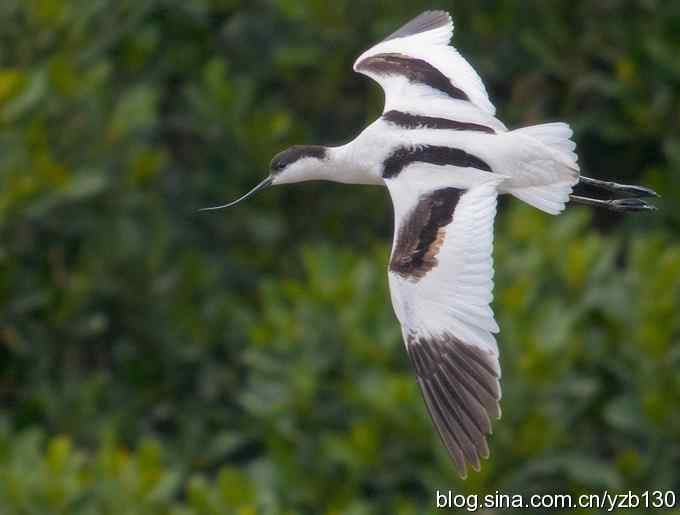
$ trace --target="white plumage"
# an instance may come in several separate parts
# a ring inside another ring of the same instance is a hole
[[[569,199],[620,211],[652,208],[639,198],[600,200],[570,195],[580,179],[588,185],[636,197],[655,195],[652,190],[580,177],[571,128],[566,123],[549,123],[510,131],[495,116],[495,109],[478,74],[450,44],[454,26],[448,13],[436,11],[422,14],[362,54],[353,68],[378,82],[386,94],[383,115],[349,143],[340,147],[294,146],[274,157],[269,177],[230,206],[268,186],[311,180],[320,180],[386,186],[394,205],[395,229],[388,275],[392,302],[404,336],[404,342],[432,419],[461,476],[465,476],[467,464],[478,470],[480,458],[489,456],[486,437],[491,431],[491,419],[500,417],[499,352],[494,334],[500,331],[490,306],[493,296],[493,228],[498,194],[510,194],[552,215],[562,211]]]
[[[378,82],[385,91],[385,111],[402,108],[406,105],[415,106],[432,96],[431,88],[405,84],[403,80],[397,77],[383,77],[358,70],[358,64],[368,57],[386,53],[397,53],[424,60],[443,73],[454,85],[467,93],[471,101],[477,108],[494,115],[496,110],[489,98],[481,78],[463,57],[449,44],[453,35],[454,26],[450,14],[440,11],[424,13],[412,21],[415,32],[408,30],[409,24],[363,53],[354,64],[354,70],[369,76]]]

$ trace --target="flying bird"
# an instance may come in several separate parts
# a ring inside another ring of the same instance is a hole
[[[486,437],[491,434],[491,420],[501,418],[499,349],[494,335],[500,331],[491,308],[494,269],[492,261],[493,229],[498,194],[509,194],[549,214],[558,215],[570,201],[623,212],[655,209],[640,198],[656,196],[652,189],[581,177],[571,130],[567,123],[548,123],[510,130],[495,116],[495,109],[478,74],[450,43],[454,29],[451,17],[444,11],[426,11],[360,55],[354,64],[354,70],[375,80],[385,92],[384,113],[348,144],[334,147],[311,145],[293,146],[273,157],[268,177],[241,198],[212,210],[231,206],[270,186],[314,180],[386,186],[394,206],[395,230],[388,271],[392,305],[402,329],[404,343],[431,418],[461,477],[466,477],[468,465],[479,471],[480,459],[490,455]],[[602,199],[572,195],[572,188],[580,183],[624,198]]]

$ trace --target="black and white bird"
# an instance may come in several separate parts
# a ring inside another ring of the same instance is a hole
[[[549,123],[510,130],[498,119],[481,78],[456,49],[449,45],[453,32],[452,18],[443,10],[423,13],[362,54],[354,64],[354,70],[375,80],[385,92],[384,113],[348,144],[335,147],[304,145],[292,147],[273,157],[269,176],[240,199],[215,209],[232,206],[268,186],[315,180],[386,186],[394,205],[395,229],[388,273],[393,308],[402,328],[404,342],[431,417],[460,475],[465,478],[467,465],[479,471],[480,459],[490,455],[486,437],[491,433],[491,420],[501,417],[499,351],[494,335],[500,331],[491,308],[494,269],[492,261],[493,227],[498,194],[511,195],[549,214],[559,214],[569,200],[619,211],[654,209],[640,198],[657,195],[649,188],[616,184],[580,176],[571,129],[566,123]],[[579,183],[625,196],[621,199],[603,200],[572,195],[572,188]]]

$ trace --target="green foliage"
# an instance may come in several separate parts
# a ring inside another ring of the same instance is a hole
[[[378,87],[349,71],[354,57],[371,42],[430,5],[426,2],[374,2],[178,0],[5,0],[0,3],[0,497],[0,514],[351,514],[433,512],[436,489],[468,493],[598,492],[609,490],[680,489],[680,374],[680,206],[680,117],[680,4],[652,0],[467,2],[437,3],[454,12],[457,45],[482,74],[502,117],[511,127],[564,118],[574,126],[582,168],[589,175],[647,184],[662,193],[658,215],[622,217],[574,207],[555,219],[509,199],[502,201],[496,231],[496,310],[502,330],[503,416],[490,440],[491,459],[465,482],[459,481],[431,426],[409,367],[389,301],[385,270],[391,233],[391,207],[383,190],[323,183],[272,189],[231,211],[201,215],[195,210],[233,198],[264,175],[271,155],[292,143],[331,143],[349,139],[379,112],[382,100]]]

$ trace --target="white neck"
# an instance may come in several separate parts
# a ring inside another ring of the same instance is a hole
[[[370,160],[361,154],[361,147],[356,145],[354,141],[348,144],[335,147],[314,148],[314,152],[298,157],[280,172],[274,174],[274,185],[287,184],[315,180],[326,180],[336,182],[356,184],[384,184],[381,176],[370,168]],[[296,147],[291,147],[293,152],[297,152]],[[292,151],[287,149],[284,154]]]
[[[344,145],[335,147],[328,147],[327,157],[323,166],[323,170],[321,179],[336,182],[354,184],[383,185],[383,179],[371,172],[370,168],[366,166],[365,161],[359,160],[351,141],[350,143]]]

